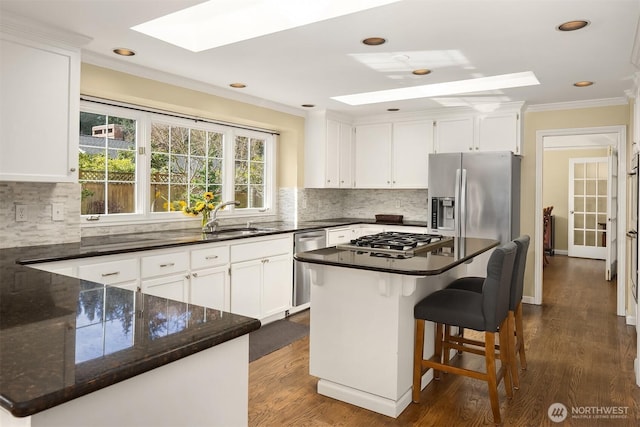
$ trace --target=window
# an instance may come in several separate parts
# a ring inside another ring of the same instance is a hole
[[[153,212],[179,210],[181,206],[180,202],[185,202],[188,206],[192,206],[196,200],[201,200],[205,192],[212,192],[214,196],[214,203],[222,202],[223,176],[223,141],[224,137],[222,133],[158,123],[153,123],[151,133],[151,153],[150,186],[151,206]]]
[[[240,202],[240,207],[251,208],[263,208],[265,204],[266,176],[265,165],[265,139],[253,138],[242,136],[237,136],[235,140],[235,200]]]
[[[254,215],[271,211],[275,193],[275,143],[273,135],[263,132],[179,118],[168,115],[82,101],[80,119],[80,180],[82,192],[82,215],[88,220],[98,220],[102,222],[130,222],[154,220],[189,220],[180,211],[185,206],[194,206],[208,191],[214,194],[214,204],[234,200],[240,203],[237,207],[229,206],[220,215]]]
[[[136,212],[135,194],[136,190],[136,152],[137,144],[136,140],[137,122],[133,119],[89,112],[80,112],[79,166],[79,181],[81,185],[81,215],[104,215]]]

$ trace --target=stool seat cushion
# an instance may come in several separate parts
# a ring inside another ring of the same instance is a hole
[[[446,288],[435,292],[426,297],[417,304],[414,308],[414,317],[417,319],[422,319],[441,324],[454,325],[479,331],[485,330],[485,317],[482,311],[483,303],[483,297],[481,293],[467,291],[463,290]]]
[[[463,277],[453,281],[453,282],[446,287],[448,289],[456,289],[476,292],[481,293],[485,278],[483,277]]]

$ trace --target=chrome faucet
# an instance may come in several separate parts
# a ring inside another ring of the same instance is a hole
[[[212,218],[207,222],[203,228],[203,232],[215,232],[219,224],[217,219],[217,215],[218,211],[226,206],[231,205],[239,206],[241,202],[235,201],[229,201],[222,203],[215,207],[214,212],[213,210]]]

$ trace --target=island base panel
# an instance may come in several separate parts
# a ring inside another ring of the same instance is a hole
[[[20,418],[13,417],[7,410],[0,411],[0,425],[12,427],[147,427],[165,427],[205,425],[210,426],[247,426],[248,419],[248,334],[234,339],[105,388],[28,417]]]

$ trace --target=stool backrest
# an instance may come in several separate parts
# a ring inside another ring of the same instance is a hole
[[[523,296],[523,287],[527,253],[530,241],[530,237],[527,235],[523,235],[512,241],[517,245],[517,251],[514,264],[514,269],[511,286],[510,309],[511,311],[515,311]]]
[[[517,248],[515,242],[507,242],[494,250],[487,264],[487,274],[482,288],[483,310],[486,331],[497,331],[500,324],[507,316],[509,310],[509,306],[511,290],[511,284]]]

